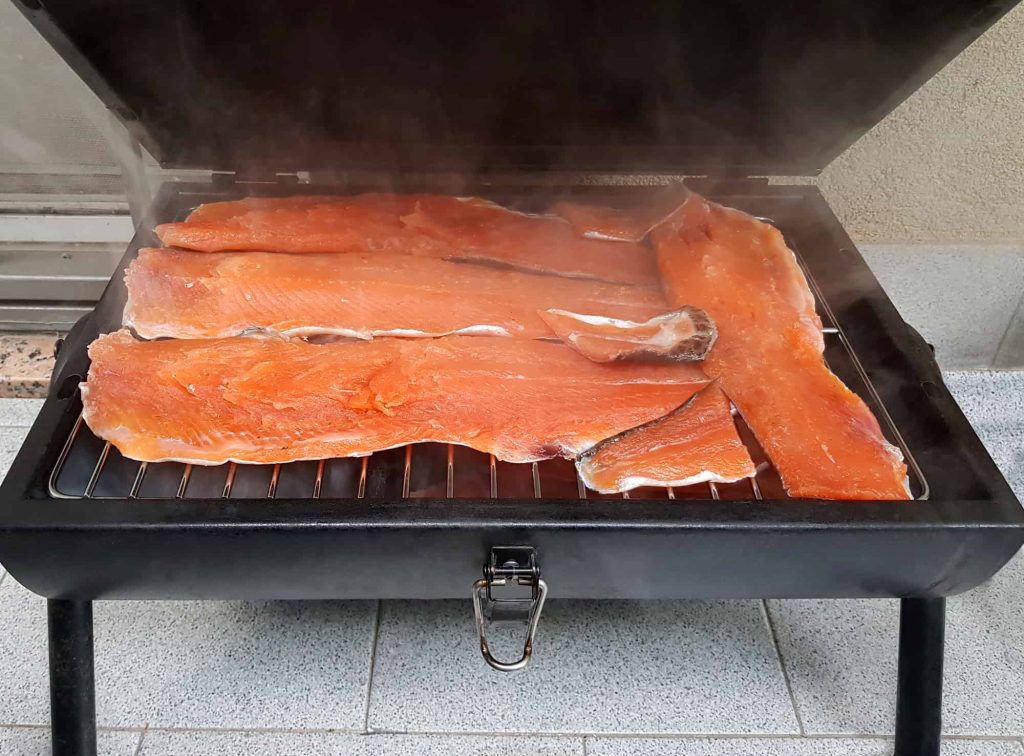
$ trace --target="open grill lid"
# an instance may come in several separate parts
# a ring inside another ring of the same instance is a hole
[[[163,165],[247,172],[362,169],[435,171],[518,170],[654,172],[699,175],[811,175],[822,169],[1009,9],[1014,0],[816,0],[606,3],[564,2],[467,3],[318,0],[41,0],[15,0],[50,42]]]

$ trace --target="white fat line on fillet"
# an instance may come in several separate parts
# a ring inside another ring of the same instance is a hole
[[[580,336],[613,341],[619,341],[658,348],[671,348],[683,340],[693,337],[697,333],[692,323],[692,318],[688,313],[672,312],[657,316],[643,322],[628,321],[607,316],[589,315],[553,308],[547,312],[597,326],[607,325],[622,329],[624,334],[610,334],[572,333],[569,338],[574,341]],[[674,321],[679,322],[684,320],[690,324],[690,332],[681,337],[673,332]],[[646,338],[639,338],[630,334],[630,331],[649,327],[658,327],[656,333]]]
[[[637,243],[636,239],[626,237],[606,234],[596,231],[588,231],[583,234],[583,238],[605,241],[611,241],[629,243]],[[642,235],[646,237],[646,232]]]
[[[358,330],[336,327],[305,326],[280,330],[254,326],[211,334],[198,328],[180,327],[157,327],[141,326],[126,315],[124,326],[132,329],[143,339],[172,338],[214,338],[276,336],[287,338],[296,338],[308,336],[334,336],[357,339],[361,341],[370,341],[378,337],[435,338],[452,335],[474,335],[504,337],[511,337],[509,330],[501,326],[491,325],[475,325],[449,331],[437,332],[420,331],[413,329]]]
[[[589,488],[605,494],[620,493],[642,487],[683,487],[707,482],[722,483],[734,483],[752,477],[755,473],[736,477],[724,476],[711,471],[702,471],[690,477],[668,481],[637,476],[631,476],[624,479],[621,486],[614,489],[600,489],[595,487],[592,480],[586,471],[586,464],[582,461],[577,461],[576,468],[583,483]]]

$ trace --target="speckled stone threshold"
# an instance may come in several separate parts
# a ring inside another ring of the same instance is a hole
[[[49,388],[50,378],[54,365],[54,345],[59,336],[55,333],[0,333],[0,398],[44,398]]]

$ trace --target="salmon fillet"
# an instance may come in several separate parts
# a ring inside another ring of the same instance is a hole
[[[170,250],[142,249],[125,274],[128,297],[123,323],[143,337],[209,338],[234,335],[256,328],[294,335],[334,334],[365,339],[383,335],[436,336],[456,333],[503,335],[532,338],[554,336],[537,310],[559,305],[586,313],[606,313],[615,317],[645,319],[665,309],[664,298],[658,289],[533,274],[391,253],[330,253],[307,255],[254,252],[242,253],[204,253]]]
[[[91,367],[82,388],[83,418],[96,435],[114,444],[128,458],[150,462],[174,460],[199,464],[266,463],[361,455],[414,442],[443,442],[465,445],[508,462],[530,462],[559,456],[573,458],[601,440],[666,414],[708,382],[701,371],[692,365],[599,365],[559,343],[510,338],[453,336],[436,339],[382,339],[366,342],[315,344],[266,336],[200,340],[137,341],[125,330],[99,337],[90,347]]]
[[[559,202],[553,208],[553,212],[567,220],[578,235],[586,238],[630,242],[642,242],[651,231],[677,211],[689,195],[689,190],[680,184],[671,184],[656,191],[629,208],[618,208],[574,202]]]
[[[201,205],[183,222],[158,225],[156,232],[164,245],[206,252],[263,250],[278,252],[390,252],[456,260],[482,261],[535,272],[642,285],[657,285],[658,279],[653,254],[644,246],[583,239],[576,235],[569,223],[560,217],[522,214],[483,199],[428,195],[367,194],[345,197],[254,198]]]
[[[812,294],[794,256],[778,230],[739,211],[719,206],[693,194],[678,214],[652,234],[670,303],[699,306],[714,319],[720,336],[702,365],[738,408],[780,474],[789,494],[796,497],[835,499],[909,499],[906,465],[899,450],[886,441],[870,409],[831,372],[823,360],[823,335]]]
[[[578,474],[587,487],[602,493],[621,493],[641,486],[685,486],[705,482],[728,483],[755,476],[756,469],[737,432],[728,401],[717,386],[712,384],[697,393],[683,405],[665,416],[601,442],[583,454],[576,463]]]
[[[715,327],[707,314],[697,308],[683,307],[640,322],[631,321],[603,315],[582,314],[559,309],[550,309],[539,312],[540,316],[561,340],[595,362],[611,362],[627,360],[658,361],[698,361],[704,359],[714,343],[717,335]]]

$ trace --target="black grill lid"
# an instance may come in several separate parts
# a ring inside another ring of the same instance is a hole
[[[165,166],[265,172],[307,170],[502,170],[643,171],[712,175],[816,174],[1011,7],[1014,0],[740,0],[597,2],[566,0],[467,3],[389,0],[41,0],[16,0],[51,43]]]

